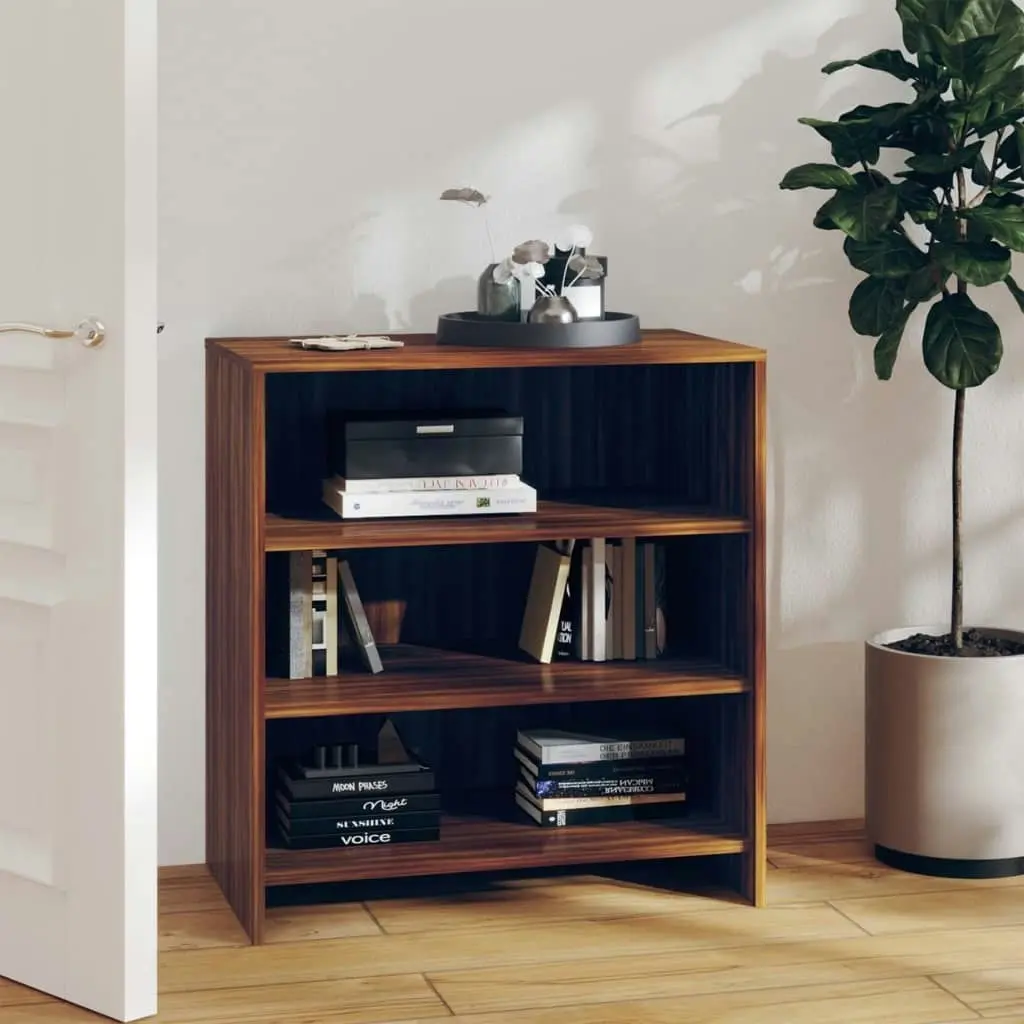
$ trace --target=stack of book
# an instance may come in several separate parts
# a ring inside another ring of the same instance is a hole
[[[537,490],[523,481],[518,475],[503,474],[487,476],[422,476],[380,479],[349,479],[339,476],[333,476],[323,481],[323,501],[343,519],[367,519],[401,517],[528,513],[537,511]]]
[[[292,551],[288,556],[289,588],[288,658],[289,677],[295,679],[338,675],[341,650],[347,645],[355,649],[363,666],[376,675],[384,670],[369,621],[349,563],[325,551]]]
[[[542,663],[568,659],[603,662],[656,659],[666,652],[665,548],[661,543],[628,538],[614,539],[599,538],[576,542],[572,541],[538,544],[522,619],[519,647]]]
[[[541,827],[555,827],[681,816],[685,809],[686,795],[685,743],[682,737],[601,736],[547,729],[519,730],[514,754],[519,763],[519,777],[516,788],[516,805]]]
[[[279,839],[287,848],[376,847],[408,842],[437,841],[440,837],[440,798],[436,791],[434,771],[409,754],[390,721],[381,730],[376,748],[366,759],[357,744],[348,742],[314,747],[306,758],[282,760],[278,765],[274,799],[274,818]]]

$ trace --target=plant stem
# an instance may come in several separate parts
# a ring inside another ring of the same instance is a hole
[[[963,566],[961,542],[962,512],[962,456],[965,398],[966,390],[962,388],[956,391],[954,422],[952,483],[953,495],[953,534],[952,538],[953,562],[951,624],[951,636],[954,649],[958,652],[963,651]]]
[[[951,638],[955,652],[960,653],[963,649],[963,570],[962,547],[962,458],[964,415],[966,390],[960,387],[956,391],[954,421],[952,471],[952,563]],[[966,179],[964,168],[957,170],[958,213],[962,212],[966,204]],[[962,216],[957,219],[957,234],[960,239],[967,238],[967,224]],[[967,280],[957,276],[957,293],[964,296],[967,292]]]

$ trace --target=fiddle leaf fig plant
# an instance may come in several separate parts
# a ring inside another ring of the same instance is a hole
[[[964,651],[961,533],[963,429],[966,391],[982,384],[999,369],[1003,354],[1002,332],[993,317],[976,302],[976,289],[1005,286],[1024,312],[1024,291],[1011,274],[1012,253],[1024,251],[1024,40],[1024,13],[1014,0],[897,0],[895,9],[902,25],[902,49],[881,49],[858,59],[832,62],[821,69],[828,76],[856,66],[897,78],[905,95],[897,101],[877,106],[859,105],[833,120],[800,118],[829,144],[832,162],[807,163],[789,170],[780,183],[782,189],[821,189],[833,193],[814,215],[814,226],[841,236],[844,253],[852,267],[864,275],[849,297],[849,319],[855,333],[874,339],[874,369],[879,380],[891,378],[909,319],[919,308],[924,314],[922,357],[927,372],[955,394],[953,441],[953,564],[949,645],[955,655]],[[877,166],[901,164],[900,170],[886,174]]]

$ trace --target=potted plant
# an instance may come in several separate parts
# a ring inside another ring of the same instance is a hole
[[[964,627],[961,531],[963,430],[967,394],[998,372],[1003,354],[1001,331],[993,316],[975,301],[979,288],[1005,287],[1024,311],[1024,292],[1011,275],[1012,252],[1024,250],[1024,14],[1014,0],[896,0],[903,46],[824,66],[825,75],[856,66],[884,73],[900,81],[905,94],[891,104],[857,106],[834,121],[800,118],[830,144],[833,162],[795,166],[780,183],[782,189],[819,188],[833,193],[814,215],[815,227],[837,233],[850,264],[863,275],[849,300],[849,318],[855,333],[873,339],[876,377],[890,380],[910,318],[919,316],[923,326],[922,353],[927,372],[952,392],[952,563],[949,624],[894,629],[867,640],[865,652],[866,825],[880,861],[908,870],[951,877],[993,877],[1024,872],[1024,632]],[[885,153],[887,166],[902,162],[901,170],[885,174],[877,166]]]

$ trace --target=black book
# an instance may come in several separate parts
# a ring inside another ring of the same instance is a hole
[[[592,798],[685,792],[687,781],[686,774],[681,770],[621,776],[601,779],[569,779],[555,780],[536,777],[521,766],[520,779],[532,795],[539,799],[548,798]]]
[[[380,815],[398,812],[413,812],[434,811],[440,809],[440,795],[436,792],[389,795],[371,794],[359,797],[328,800],[290,800],[284,792],[277,790],[275,796],[277,804],[287,818],[293,821],[310,818],[342,818],[358,815]]]
[[[388,766],[368,766],[359,774],[348,774],[316,779],[294,779],[282,766],[278,771],[279,785],[286,796],[293,800],[321,800],[346,797],[363,797],[371,795],[422,793],[436,789],[434,772],[422,766],[413,771],[388,772]]]
[[[572,780],[595,780],[603,782],[613,782],[621,778],[652,775],[679,774],[685,772],[687,760],[685,755],[668,757],[630,759],[618,759],[541,765],[522,747],[516,746],[513,752],[527,774],[539,780],[549,781]]]
[[[685,797],[681,794],[679,802],[647,804],[621,805],[606,807],[591,807],[552,811],[543,811],[534,803],[518,793],[515,802],[535,823],[542,827],[563,827],[682,817],[686,810]]]
[[[392,814],[376,814],[338,818],[301,818],[293,821],[285,817],[279,807],[276,817],[281,830],[290,837],[307,836],[317,836],[328,837],[359,832],[422,829],[438,828],[440,824],[440,811],[408,812]]]
[[[280,840],[288,847],[294,849],[329,848],[338,847],[360,849],[379,848],[400,843],[438,841],[440,837],[440,827],[400,830],[371,830],[327,836],[291,836],[279,831]]]

